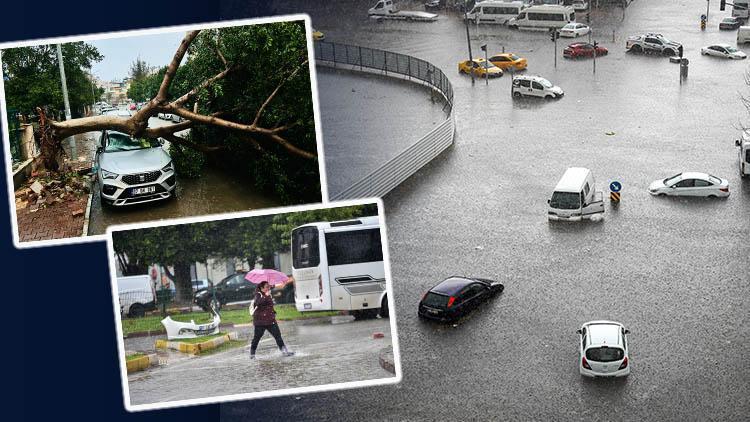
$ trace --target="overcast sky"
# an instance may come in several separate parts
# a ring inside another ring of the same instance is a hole
[[[167,65],[171,60],[176,50],[184,36],[184,32],[155,35],[131,36],[127,37],[94,41],[87,41],[91,45],[95,46],[104,57],[102,61],[94,64],[91,69],[94,75],[105,81],[120,80],[128,76],[131,65],[140,55],[140,59],[146,61],[149,66],[161,67]]]

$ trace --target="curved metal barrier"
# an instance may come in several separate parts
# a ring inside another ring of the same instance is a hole
[[[314,48],[316,65],[320,65],[357,71],[383,74],[393,77],[397,77],[426,85],[443,97],[447,111],[447,118],[423,137],[372,172],[349,187],[331,197],[329,193],[330,200],[335,200],[368,197],[382,197],[430,162],[453,143],[455,131],[455,119],[452,112],[453,100],[453,88],[445,74],[438,68],[426,61],[403,54],[358,46],[326,42],[316,42]]]

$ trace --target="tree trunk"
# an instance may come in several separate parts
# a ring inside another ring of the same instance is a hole
[[[188,304],[192,302],[193,296],[190,268],[190,262],[180,262],[174,264],[174,280],[178,303]]]

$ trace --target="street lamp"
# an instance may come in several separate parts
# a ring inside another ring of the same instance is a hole
[[[467,0],[464,0],[464,12],[467,42],[469,55],[469,62],[471,65],[471,69],[470,73],[471,77],[472,85],[475,83],[473,67],[473,60],[470,41],[469,28],[468,16],[467,12],[468,8],[468,4]]]

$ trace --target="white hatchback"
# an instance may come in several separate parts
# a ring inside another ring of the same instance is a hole
[[[578,331],[579,337],[579,370],[581,375],[591,377],[622,377],[630,374],[630,366],[627,336],[629,332],[622,324],[612,321],[599,320],[584,323]]]
[[[651,183],[649,187],[649,193],[656,196],[687,196],[712,197],[728,197],[730,193],[728,180],[704,173],[696,172],[684,172],[661,180],[657,180]]]

